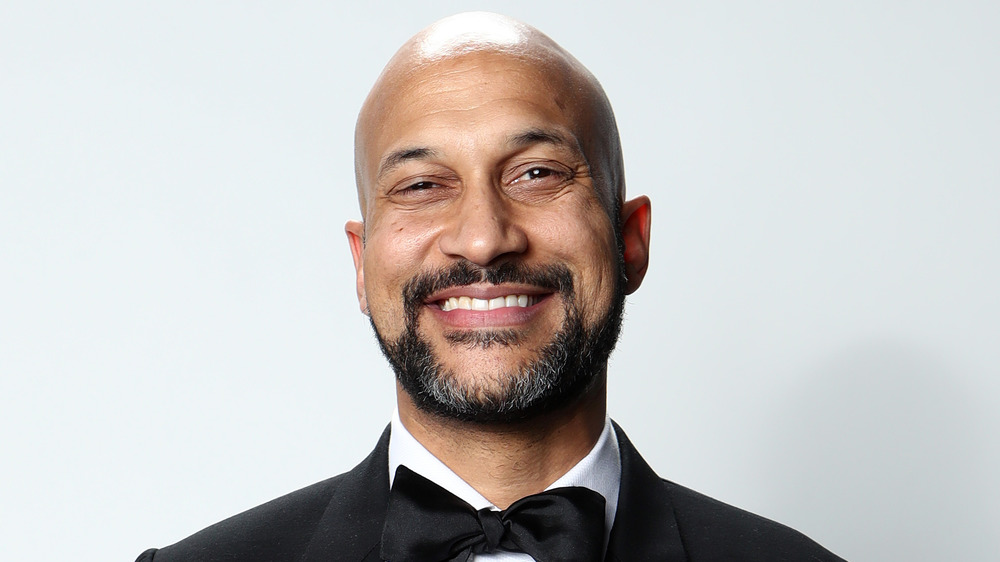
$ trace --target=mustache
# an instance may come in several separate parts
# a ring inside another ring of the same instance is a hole
[[[423,272],[407,282],[403,289],[404,304],[407,315],[415,316],[419,308],[431,294],[448,288],[479,283],[499,284],[514,283],[531,285],[558,293],[567,298],[572,297],[574,292],[572,274],[564,264],[553,264],[542,266],[529,266],[519,262],[507,262],[489,267],[478,266],[466,260],[461,260],[449,266],[433,272]]]

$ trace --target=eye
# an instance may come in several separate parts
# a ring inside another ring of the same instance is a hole
[[[455,183],[452,178],[429,175],[417,175],[399,180],[392,188],[388,190],[387,197],[396,204],[406,206],[421,206],[446,200],[455,194]]]
[[[421,191],[434,188],[435,187],[439,187],[439,184],[433,182],[427,181],[420,181],[413,184],[404,187],[400,191]]]
[[[573,169],[559,161],[551,160],[535,160],[521,163],[512,167],[504,176],[504,182],[511,197],[527,199],[542,197],[560,192],[571,183],[574,177]]]
[[[540,167],[535,167],[530,169],[529,169],[516,178],[515,181],[543,179],[554,175],[556,172],[548,168]]]

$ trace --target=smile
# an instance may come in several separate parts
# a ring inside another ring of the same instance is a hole
[[[441,310],[446,312],[458,309],[463,310],[486,311],[513,307],[526,308],[537,303],[539,299],[537,296],[527,295],[515,295],[500,296],[489,299],[482,299],[466,296],[452,297],[438,301]]]

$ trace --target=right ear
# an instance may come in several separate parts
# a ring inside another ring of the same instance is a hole
[[[369,315],[364,282],[364,263],[363,259],[364,245],[364,226],[363,222],[351,220],[347,222],[345,226],[345,232],[347,236],[353,259],[356,271],[356,287],[358,301],[362,314]]]

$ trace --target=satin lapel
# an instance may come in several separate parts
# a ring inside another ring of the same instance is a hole
[[[381,535],[388,501],[388,454],[389,431],[387,427],[373,452],[356,467],[345,475],[328,505],[300,562],[361,561],[378,561]]]
[[[608,549],[607,562],[638,562],[645,561],[668,562],[682,562],[688,560],[680,534],[667,487],[642,458],[619,426],[615,422],[614,427],[619,445],[622,464],[622,474],[618,505]]]

